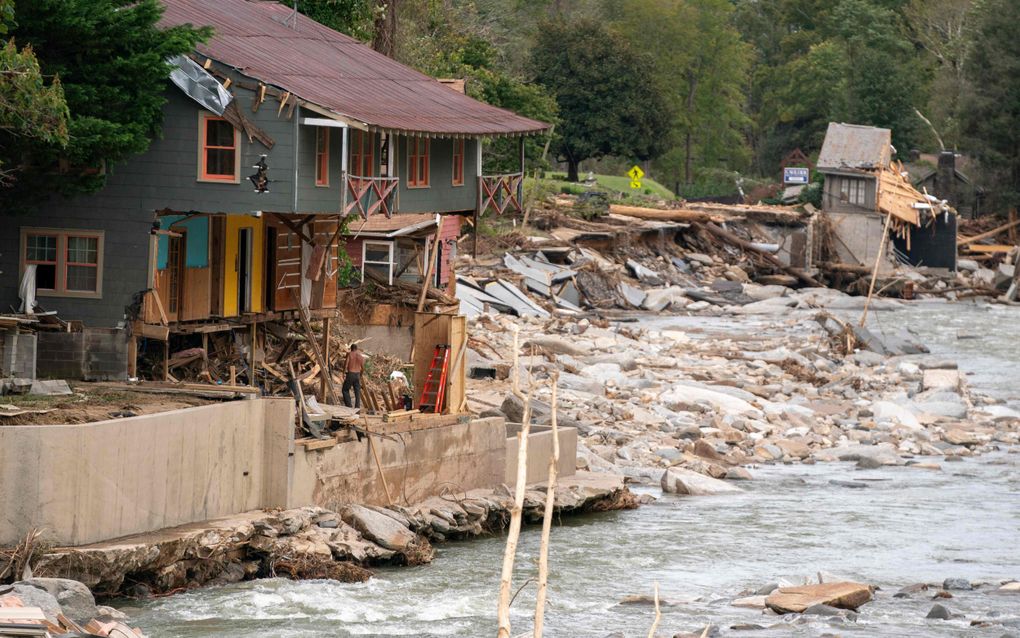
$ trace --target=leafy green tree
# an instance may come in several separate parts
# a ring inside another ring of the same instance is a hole
[[[68,141],[68,110],[59,79],[54,78],[48,84],[42,74],[37,60],[31,48],[18,49],[12,40],[6,43],[0,42],[0,188],[9,187],[17,178],[21,168],[21,158],[27,147],[39,143],[64,147]],[[14,21],[13,4],[10,0],[0,0],[0,35],[6,34]]]
[[[373,34],[373,13],[370,0],[298,0],[283,0],[283,4],[293,7],[297,4],[298,9],[301,13],[322,24],[332,29],[351,36],[363,41],[371,41]]]
[[[561,20],[547,23],[541,28],[533,54],[533,66],[537,81],[555,94],[560,116],[560,124],[553,145],[557,157],[568,164],[568,180],[577,181],[579,163],[585,159],[616,155],[643,160],[653,159],[668,149],[673,120],[672,106],[656,78],[642,74],[654,64],[649,55],[635,51],[627,39],[592,19],[580,19],[569,23]]]
[[[16,44],[31,47],[45,76],[59,76],[70,114],[67,146],[56,143],[37,143],[22,149],[23,173],[1,201],[0,206],[8,210],[24,210],[33,202],[53,192],[68,194],[94,191],[105,183],[105,172],[115,163],[147,150],[151,139],[159,133],[170,65],[165,61],[174,55],[191,52],[197,42],[211,33],[206,29],[195,29],[189,25],[162,29],[156,26],[164,10],[159,0],[15,0],[16,27],[12,31]]]
[[[992,179],[994,205],[1004,211],[1008,207],[1020,206],[1020,40],[1017,36],[1016,26],[1020,21],[1020,4],[1013,0],[979,0],[976,6],[969,38],[970,44],[966,60],[967,90],[963,108],[964,128],[969,144]]]
[[[749,122],[744,109],[746,101],[745,93],[751,51],[732,24],[733,5],[729,0],[624,0],[610,4],[608,11],[635,48],[642,48],[651,52],[651,68],[638,71],[643,76],[647,73],[656,76],[655,84],[665,89],[676,116],[673,125],[673,133],[680,146],[679,152],[672,151],[656,163],[667,170],[675,181],[682,175],[685,184],[693,183],[695,163],[704,168],[743,167],[748,157],[744,131]]]

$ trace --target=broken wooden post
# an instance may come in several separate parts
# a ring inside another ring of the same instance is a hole
[[[518,433],[518,452],[516,486],[502,569],[500,586],[498,612],[498,638],[510,638],[511,634],[510,616],[511,586],[516,551],[522,522],[527,472],[527,458],[528,438],[530,431],[531,409],[531,392],[530,388],[525,403],[521,429]]]
[[[548,549],[551,532],[551,526],[554,509],[559,456],[558,430],[557,423],[557,391],[558,375],[553,375],[552,380],[551,409],[551,428],[553,444],[553,449],[549,464],[546,499],[543,520],[539,559],[538,586],[535,615],[534,630],[534,638],[541,638],[544,624],[544,611],[547,591],[548,571]]]
[[[429,261],[422,285],[421,294],[418,302],[417,311],[422,313],[424,306],[428,291],[431,286],[432,275],[437,264],[444,218],[440,216],[440,220],[432,243],[433,252],[428,255]]]
[[[325,376],[332,375],[330,356],[331,334],[331,318],[327,315],[323,320],[323,343],[322,347],[324,362],[326,366],[320,374],[320,387],[319,392],[321,397],[326,397],[326,381]]]
[[[253,387],[256,385],[255,374],[257,327],[257,322],[253,321],[251,325],[251,338],[249,358],[249,385]]]
[[[379,454],[373,440],[373,436],[369,428],[369,424],[364,404],[362,407],[363,426],[366,432],[370,448],[386,494],[388,505],[393,505],[394,503],[381,463]]]

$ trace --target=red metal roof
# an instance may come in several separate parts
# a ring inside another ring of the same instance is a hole
[[[373,129],[443,136],[521,135],[546,130],[548,125],[475,100],[375,51],[351,37],[336,32],[278,3],[249,0],[162,0],[167,8],[160,25],[169,26],[187,23],[212,26],[216,32],[208,42],[197,47],[199,53],[236,69],[248,76],[291,92],[304,100]]]

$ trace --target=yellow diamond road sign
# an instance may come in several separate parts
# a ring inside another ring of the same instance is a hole
[[[638,189],[641,188],[641,184],[640,179],[644,176],[644,172],[639,166],[635,165],[628,171],[627,175],[631,178],[630,187],[634,189]]]

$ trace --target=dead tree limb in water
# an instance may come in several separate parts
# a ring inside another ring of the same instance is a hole
[[[661,614],[659,600],[659,593],[658,584],[656,583],[654,587],[654,602],[655,618],[648,634],[648,638],[655,638],[655,633],[661,621]]]
[[[533,638],[541,638],[544,625],[544,612],[547,592],[548,572],[548,551],[554,507],[558,467],[559,453],[557,418],[557,391],[558,375],[554,375],[552,379],[551,410],[551,424],[553,448],[549,463],[548,479],[539,558],[538,590],[537,595]]]
[[[511,638],[510,611],[510,592],[515,558],[522,522],[527,474],[527,459],[528,437],[530,431],[531,409],[531,396],[533,389],[529,388],[524,407],[521,430],[518,434],[518,454],[516,486],[502,569],[499,597],[498,618],[498,638]]]

